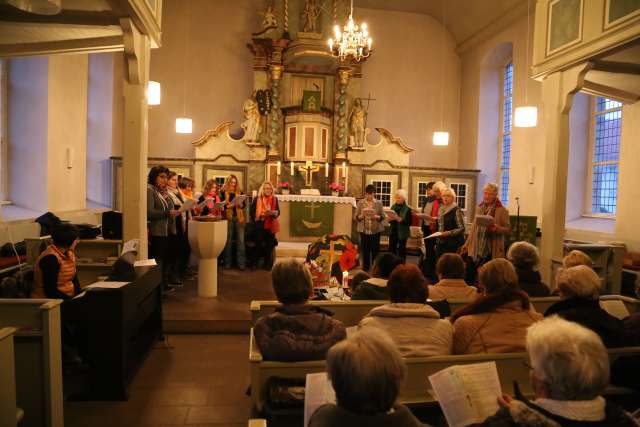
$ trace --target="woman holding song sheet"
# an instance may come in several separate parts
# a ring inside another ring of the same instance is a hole
[[[250,208],[250,213],[255,226],[255,242],[256,248],[255,261],[253,265],[257,265],[260,258],[264,258],[264,269],[271,270],[273,263],[273,250],[277,243],[276,236],[279,230],[279,225],[278,218],[280,214],[277,197],[273,193],[273,185],[269,182],[264,182],[259,189],[257,197],[253,201]]]
[[[246,197],[240,189],[237,177],[232,174],[227,179],[220,193],[220,200],[225,203],[225,215],[228,222],[228,229],[227,242],[223,252],[224,264],[225,268],[231,268],[232,264],[232,252],[234,244],[236,249],[237,265],[240,270],[244,271],[246,267],[245,250],[245,225],[246,221],[244,209]]]
[[[356,212],[357,230],[360,234],[360,243],[362,254],[362,267],[364,271],[369,271],[371,264],[376,257],[379,251],[380,236],[384,228],[383,222],[384,216],[383,203],[375,198],[375,187],[370,184],[365,187],[365,197],[358,202]]]
[[[196,210],[200,210],[199,214],[204,216],[208,215],[217,216],[221,215],[222,210],[215,206],[220,203],[220,197],[218,193],[218,186],[217,182],[213,179],[209,179],[206,183],[203,189],[203,193],[198,200],[198,206]]]
[[[410,234],[411,216],[411,209],[406,202],[407,198],[406,190],[398,189],[395,194],[395,202],[390,211],[386,212],[390,225],[389,251],[401,258],[404,263],[406,257],[406,246],[407,240]]]
[[[437,259],[444,253],[456,253],[460,247],[464,242],[464,234],[465,230],[464,215],[461,209],[456,203],[456,193],[450,188],[446,188],[442,193],[442,205],[439,206],[438,213],[438,233],[436,247]]]

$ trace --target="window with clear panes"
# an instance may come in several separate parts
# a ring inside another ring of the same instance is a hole
[[[456,203],[463,211],[466,210],[467,202],[467,183],[450,183],[451,189],[455,192],[456,196]]]
[[[417,208],[422,208],[424,205],[427,198],[427,188],[428,182],[418,182],[418,195],[417,204],[418,202]]]
[[[509,195],[510,161],[511,147],[512,116],[512,101],[513,79],[513,63],[510,61],[505,67],[503,71],[502,94],[502,123],[501,128],[499,176],[500,178],[500,201],[507,206]]]
[[[376,198],[380,200],[384,207],[391,207],[392,203],[391,185],[392,185],[391,181],[375,180],[371,182],[375,189]]]

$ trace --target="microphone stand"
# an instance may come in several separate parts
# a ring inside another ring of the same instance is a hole
[[[515,198],[517,207],[516,224],[516,241],[520,241],[520,212],[519,197],[517,197]]]

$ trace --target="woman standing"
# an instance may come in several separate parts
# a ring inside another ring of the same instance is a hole
[[[444,253],[457,253],[458,249],[463,245],[465,228],[464,221],[464,215],[462,211],[455,201],[456,197],[454,190],[447,188],[442,192],[442,205],[439,206],[438,213],[438,231],[442,234],[437,238],[436,249],[437,259]]]
[[[383,222],[384,214],[383,206],[381,201],[375,198],[375,187],[370,184],[365,187],[365,197],[359,201],[356,210],[357,230],[360,234],[360,238],[362,254],[363,270],[368,272],[379,251],[380,236],[384,228]]]
[[[239,188],[237,176],[233,175],[229,176],[220,192],[220,201],[225,201],[225,215],[228,222],[228,231],[227,242],[223,254],[225,268],[231,268],[232,264],[232,254],[233,246],[235,243],[238,268],[242,271],[246,269],[245,248],[245,236],[244,234],[246,221],[244,212],[245,204],[243,200],[238,206],[234,201],[237,196],[244,195]]]
[[[442,191],[447,188],[443,181],[441,181],[427,183],[427,197],[422,208],[422,214],[428,215],[429,218],[423,220],[422,231],[425,238],[438,230],[438,225],[437,220],[439,207],[442,203]],[[425,239],[425,258],[422,266],[422,270],[425,277],[433,283],[438,281],[436,273],[436,239]],[[432,185],[429,191],[430,184]]]
[[[406,246],[407,240],[410,234],[411,216],[411,208],[406,204],[407,195],[406,191],[402,189],[398,189],[395,194],[395,202],[390,209],[395,212],[398,218],[389,221],[391,228],[389,242],[389,250],[394,254],[400,257],[404,263],[406,259]]]
[[[264,182],[259,189],[257,197],[253,201],[250,208],[251,217],[255,225],[255,232],[256,256],[254,265],[257,265],[260,258],[264,257],[264,269],[271,270],[273,263],[273,250],[277,242],[276,235],[279,230],[279,225],[278,218],[280,213],[277,199],[273,193],[273,185],[269,182]]]
[[[498,188],[496,184],[489,183],[484,186],[482,203],[477,206],[476,213],[468,238],[464,245],[467,253],[473,262],[473,265],[468,270],[467,283],[475,282],[477,268],[492,259],[505,257],[505,236],[511,233],[511,229],[508,210],[504,207],[498,197]],[[484,225],[489,218],[487,217],[493,217],[493,224],[489,225]],[[481,215],[482,221],[477,217]]]
[[[187,226],[188,216],[190,215],[189,211],[184,211],[174,218],[176,233],[169,236],[169,251],[170,255],[169,284],[176,285],[182,285],[182,277],[186,271],[186,267],[182,269],[184,253],[189,251],[189,246],[187,234]],[[176,172],[170,171],[167,182],[168,192],[175,209],[179,210],[186,201],[178,187],[178,177]]]
[[[162,273],[162,282],[164,290],[170,290],[168,282],[170,258],[169,245],[169,236],[176,234],[176,231],[174,218],[179,215],[179,211],[175,209],[172,199],[169,194],[167,184],[169,173],[170,171],[165,167],[161,165],[152,167],[148,175],[147,198],[147,216],[150,239],[150,257],[155,258],[161,267]]]
[[[218,193],[218,186],[217,182],[213,179],[209,179],[204,186],[202,195],[198,198],[198,206],[202,206],[199,214],[204,216],[211,215],[216,216],[221,214],[221,211],[216,208],[215,205],[216,203],[220,203],[220,197]]]

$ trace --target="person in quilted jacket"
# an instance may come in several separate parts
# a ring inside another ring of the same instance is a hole
[[[326,356],[327,351],[336,343],[346,338],[346,330],[342,322],[332,318],[333,313],[321,307],[308,304],[307,301],[312,292],[312,276],[306,265],[292,258],[288,258],[277,262],[272,269],[272,285],[278,299],[282,304],[273,314],[259,318],[254,327],[254,335],[264,360],[294,362],[292,361],[323,360]]]

